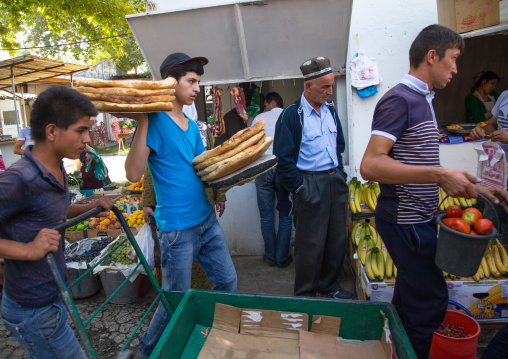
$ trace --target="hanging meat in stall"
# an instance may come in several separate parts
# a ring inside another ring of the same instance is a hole
[[[213,137],[216,138],[224,134],[226,130],[223,115],[221,96],[223,90],[220,88],[213,85],[211,90],[214,98],[215,116],[214,115],[215,121],[210,127]]]
[[[238,115],[246,122],[248,121],[249,117],[246,110],[246,102],[244,92],[242,88],[240,87],[234,87],[230,92],[234,99],[235,104]]]

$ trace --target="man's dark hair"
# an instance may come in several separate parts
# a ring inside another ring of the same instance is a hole
[[[59,128],[66,129],[84,116],[97,116],[98,113],[91,101],[87,97],[72,89],[62,86],[54,86],[42,92],[37,98],[33,105],[31,112],[30,126],[31,130],[31,136],[34,141],[42,141],[46,139],[45,133],[47,125],[54,124]]]
[[[283,100],[281,96],[278,93],[274,92],[270,92],[265,96],[264,101],[269,104],[270,103],[274,100],[278,108],[283,108]]]
[[[447,49],[458,49],[462,52],[464,49],[464,41],[462,37],[452,30],[446,27],[439,25],[430,25],[423,29],[417,36],[410,47],[409,54],[411,68],[417,68],[423,62],[426,55],[430,50],[434,49],[441,60],[445,55]]]
[[[180,81],[180,78],[184,76],[188,72],[194,72],[201,76],[204,74],[204,70],[203,66],[199,60],[194,60],[175,65],[168,71],[168,76],[174,77],[178,81]],[[166,76],[162,78],[168,78]]]

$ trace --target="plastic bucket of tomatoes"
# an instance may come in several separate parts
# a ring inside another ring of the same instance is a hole
[[[496,229],[489,220],[491,227],[484,228],[478,225],[474,226],[480,218],[471,218],[475,224],[464,225],[464,220],[457,218],[463,221],[454,221],[448,222],[447,212],[438,215],[436,219],[439,226],[438,238],[435,261],[436,265],[444,271],[457,276],[466,277],[471,277],[477,272],[490,240],[496,237],[498,233]],[[480,228],[483,233],[470,234],[471,228]],[[495,214],[494,205],[487,199],[479,194],[492,208]],[[481,215],[478,210],[474,208],[470,211],[474,213],[476,211]],[[454,224],[452,229],[450,223]],[[471,217],[470,212],[467,217]],[[479,224],[484,224],[482,220]],[[466,218],[470,224],[469,218]],[[464,213],[469,210],[467,208]]]

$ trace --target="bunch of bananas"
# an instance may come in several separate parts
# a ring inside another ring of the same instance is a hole
[[[377,198],[380,192],[380,188],[378,183],[369,181],[362,184],[355,176],[348,182],[349,194],[349,204],[351,211],[353,214],[361,212],[361,204],[364,203],[374,212],[377,204]]]
[[[392,277],[396,278],[397,274],[397,269],[383,242],[382,241],[373,247],[368,249],[364,258],[363,262],[365,269],[368,278],[374,281],[381,281],[386,278],[387,279]]]
[[[508,273],[508,256],[506,251],[502,244],[496,239],[490,242],[485,253],[477,272],[472,278],[476,281],[492,276],[496,278],[500,278]]]
[[[506,250],[503,246],[497,239],[492,239],[489,244],[482,259],[481,263],[476,273],[473,277],[474,281],[479,281],[483,279],[494,278],[504,278],[503,276],[508,273],[508,256]],[[443,275],[453,280],[460,280],[461,277],[443,271]]]
[[[368,234],[373,238],[375,243],[376,243],[379,236],[376,229],[371,225],[368,223],[370,222],[368,219],[364,222],[357,222],[354,226],[351,232],[351,242],[358,247],[361,240],[364,239],[367,234]]]
[[[442,211],[446,211],[447,208],[452,205],[457,205],[461,207],[466,208],[471,207],[477,203],[477,199],[466,199],[462,197],[454,198],[448,196],[444,190],[440,187],[439,188],[439,210]],[[445,199],[444,201],[442,200]]]

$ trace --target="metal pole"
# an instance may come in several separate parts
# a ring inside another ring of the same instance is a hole
[[[19,115],[16,102],[16,95],[14,79],[13,66],[11,66],[11,81],[12,85],[13,97],[15,113],[16,121],[18,136],[19,136],[20,129],[19,126]]]
[[[21,89],[21,93],[22,103],[24,117],[25,123],[24,121],[25,127],[29,125],[28,124],[26,113],[25,103],[24,98],[24,94],[23,85],[20,85]]]

